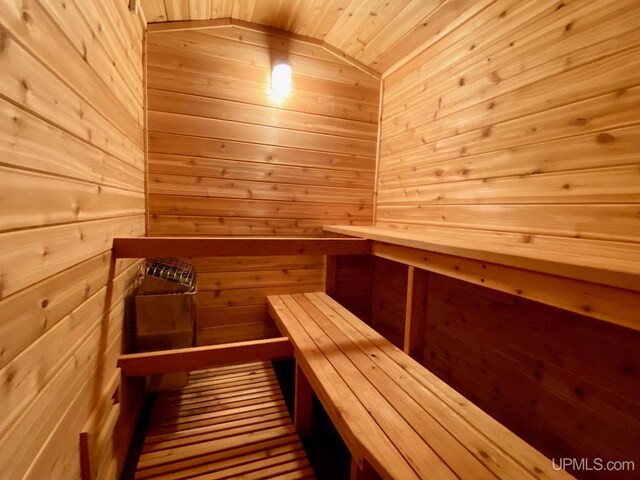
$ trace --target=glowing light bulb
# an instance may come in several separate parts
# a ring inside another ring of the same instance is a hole
[[[273,67],[271,79],[271,90],[274,95],[281,98],[285,97],[290,93],[292,85],[292,71],[290,65],[283,63],[278,63]]]

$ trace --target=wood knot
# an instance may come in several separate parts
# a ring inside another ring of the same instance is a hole
[[[503,11],[499,14],[499,18],[503,18],[506,17],[507,13],[506,9],[505,11]]]
[[[10,386],[14,379],[16,374],[12,367],[8,367],[8,370],[6,375],[5,382],[8,388]]]
[[[526,234],[522,236],[522,242],[528,244],[533,242],[533,236],[529,234]]]
[[[488,127],[483,128],[481,134],[481,138],[484,138],[482,139],[489,137],[492,133],[492,126],[488,126]]]
[[[607,133],[602,133],[596,136],[596,141],[601,144],[607,144],[613,142],[615,139],[615,137]]]
[[[459,79],[459,84],[460,86],[464,86],[465,84],[465,80],[463,77]]]
[[[565,7],[565,3],[564,2],[560,2],[557,7],[557,10],[559,10]]]
[[[565,26],[565,31],[568,32],[572,29],[572,24],[571,22],[569,23]]]
[[[588,122],[589,121],[585,118],[579,117],[570,122],[571,125],[579,126],[583,126],[587,124]]]
[[[23,10],[21,15],[23,20],[25,23],[29,23],[31,20],[31,16],[28,11],[24,10]]]
[[[44,309],[45,308],[49,305],[49,303],[48,299],[44,299],[41,303],[41,307]]]
[[[490,75],[491,81],[495,83],[495,84],[499,84],[501,81],[502,80],[500,76],[497,72],[498,71],[492,71]]]

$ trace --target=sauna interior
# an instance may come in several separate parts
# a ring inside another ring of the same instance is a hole
[[[630,480],[640,478],[640,6],[639,0],[1,0],[0,13],[0,479],[391,479]]]

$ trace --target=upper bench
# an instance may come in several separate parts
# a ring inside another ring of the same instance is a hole
[[[443,480],[468,479],[568,479],[573,477],[564,471],[554,469],[551,461],[470,402],[324,293],[319,293],[267,296],[271,314],[281,332],[292,340],[296,360],[358,464],[369,463],[383,478],[403,480],[422,478]]]
[[[478,232],[461,229],[435,227],[423,233],[378,227],[342,226],[324,226],[325,231],[371,240],[372,255],[511,294],[640,331],[640,317],[637,313],[640,309],[640,245],[631,243],[589,240],[573,243],[567,238],[550,238],[542,236],[520,235],[517,240],[513,234]]]

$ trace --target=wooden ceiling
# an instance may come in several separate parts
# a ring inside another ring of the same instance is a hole
[[[438,37],[452,19],[466,11],[487,3],[476,0],[166,0],[140,0],[148,22],[158,22],[231,18],[263,25],[322,40],[353,58],[381,73],[388,69],[431,38]]]

